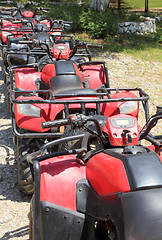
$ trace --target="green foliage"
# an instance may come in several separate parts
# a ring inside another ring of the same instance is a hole
[[[117,31],[117,24],[120,18],[121,20],[123,16],[123,11],[119,12],[118,10],[114,9],[107,9],[104,13],[103,11],[97,12],[91,11],[90,9],[86,11],[84,10],[82,11],[80,17],[80,21],[82,29],[90,33],[93,38],[104,38],[108,36],[109,35],[114,35]]]
[[[82,8],[78,5],[77,4],[63,5],[59,4],[57,5],[53,5],[52,9],[50,11],[50,16],[54,19],[62,19],[66,21],[72,21],[73,23],[73,31],[77,31],[82,30],[80,26],[80,22],[79,17],[81,13]]]

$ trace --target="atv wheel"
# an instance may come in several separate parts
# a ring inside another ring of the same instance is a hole
[[[28,195],[33,194],[34,187],[30,166],[27,160],[27,156],[31,153],[37,151],[44,142],[42,139],[42,141],[38,139],[23,139],[19,138],[17,142],[17,155],[18,173],[18,183],[20,191]]]

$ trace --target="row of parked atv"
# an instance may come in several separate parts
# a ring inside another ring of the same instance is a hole
[[[99,45],[93,45],[86,42],[76,41],[72,35],[65,35],[73,23],[60,20],[54,20],[42,14],[49,11],[33,2],[27,2],[26,5],[20,3],[8,9],[1,9],[1,44],[3,61],[4,83],[6,87],[6,95],[8,107],[12,120],[12,127],[14,135],[14,143],[17,147],[18,181],[20,191],[26,194],[33,194],[30,213],[30,239],[35,240],[100,240],[158,240],[162,239],[162,142],[162,136],[153,136],[150,132],[162,117],[162,107],[158,106],[156,114],[150,118],[148,104],[149,95],[139,88],[110,88],[107,65],[104,61],[93,61],[90,48],[103,48]],[[143,128],[139,124],[139,115],[140,109],[147,122]],[[144,139],[148,141],[148,146],[143,146],[141,141]],[[37,8],[31,11],[26,8],[31,5]]]

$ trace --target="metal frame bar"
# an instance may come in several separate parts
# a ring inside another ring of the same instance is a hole
[[[119,89],[111,88],[106,88],[106,91],[113,91],[117,92],[126,90],[127,91],[134,91],[139,93],[140,97],[130,98],[115,98],[117,99],[107,98],[106,99],[103,97],[108,97],[106,93],[83,94],[61,94],[56,96],[52,95],[52,94],[51,90],[47,90],[25,91],[15,91],[15,90],[11,92],[12,99],[11,100],[13,104],[27,104],[43,103],[46,104],[46,103],[51,104],[62,104],[64,105],[65,113],[65,117],[66,119],[69,115],[69,105],[78,104],[80,104],[80,108],[82,113],[85,114],[86,112],[86,108],[85,104],[92,103],[96,104],[96,111],[99,116],[100,112],[100,104],[102,103],[115,102],[136,101],[140,101],[142,102],[145,113],[146,121],[149,119],[149,115],[148,102],[149,97],[142,89],[138,88],[123,88]],[[12,114],[12,126],[14,134],[19,137],[28,138],[48,138],[52,137],[53,138],[57,138],[59,137],[63,134],[59,132],[56,133],[46,132],[45,133],[33,132],[22,133],[17,130],[17,127],[15,119],[15,106],[13,105]],[[45,99],[39,100],[32,99],[24,100],[26,99],[20,100],[15,99],[17,93],[22,94],[24,93],[29,94],[35,96],[39,93],[46,93],[49,97],[54,99],[43,100]],[[69,97],[90,97],[90,96],[95,98],[87,99],[75,99],[71,100],[63,99],[60,100],[60,98]]]

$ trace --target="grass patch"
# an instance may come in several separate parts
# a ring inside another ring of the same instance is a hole
[[[125,5],[126,4],[131,8],[145,8],[145,0],[132,0],[134,1],[130,0],[124,0]],[[161,0],[149,0],[148,3],[148,7],[151,8],[161,8],[162,6]]]
[[[114,52],[118,52],[116,53],[122,52],[127,54],[132,55],[135,57],[139,57],[139,55],[142,60],[151,61],[157,61],[162,62],[162,42],[160,37],[161,29],[157,29],[157,33],[140,36],[125,34],[121,34],[123,35],[118,34],[112,37],[108,40],[108,39],[103,41],[105,51]]]

